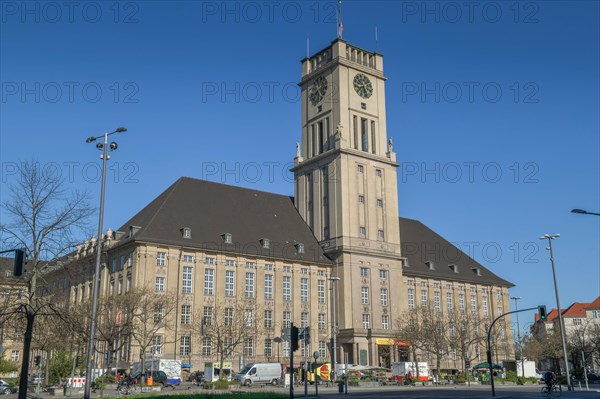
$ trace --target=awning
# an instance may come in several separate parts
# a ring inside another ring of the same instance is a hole
[[[482,369],[489,369],[489,363],[485,362],[483,363],[478,364],[474,366],[473,365],[473,370]],[[493,363],[492,364],[492,368],[495,369],[502,369],[503,367],[497,364]]]

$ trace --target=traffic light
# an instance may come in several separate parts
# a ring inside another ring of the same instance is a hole
[[[541,321],[546,321],[547,317],[546,310],[546,306],[544,305],[540,305],[538,306],[539,316]]]
[[[76,366],[78,367],[81,363],[81,357],[82,356],[78,355],[76,357]]]
[[[40,367],[41,363],[41,357],[42,356],[38,355],[34,357],[35,361],[34,359],[35,365],[36,367]]]
[[[297,326],[292,325],[290,330],[290,334],[291,350],[293,352],[299,349],[299,330]]]
[[[24,270],[25,260],[25,251],[20,249],[16,249],[15,252],[14,265],[13,274],[16,278],[22,275]]]

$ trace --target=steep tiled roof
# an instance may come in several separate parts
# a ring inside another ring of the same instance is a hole
[[[586,306],[586,310],[593,310],[600,309],[600,296],[597,297],[597,298]]]
[[[191,178],[183,176],[124,224],[119,230],[128,234],[131,226],[137,226],[132,236],[127,236],[119,241],[119,246],[135,240],[145,242],[235,253],[254,256],[292,260],[301,260],[313,263],[330,264],[331,262],[324,254],[314,235],[295,208],[293,201],[290,197]],[[181,230],[185,227],[190,228],[191,238],[184,238]],[[232,244],[226,244],[223,237],[225,233],[231,234]],[[270,244],[268,249],[262,247],[261,239],[268,239]],[[304,244],[304,254],[298,252],[299,244]]]
[[[401,253],[407,260],[408,264],[403,270],[404,274],[410,276],[451,280],[455,280],[479,284],[486,284],[510,287],[515,285],[499,277],[473,259],[418,220],[399,217]]]
[[[585,317],[586,315],[585,308],[591,304],[587,303],[579,303],[577,302],[573,304],[568,308],[562,312],[563,317]]]

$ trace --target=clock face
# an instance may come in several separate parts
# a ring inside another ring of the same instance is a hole
[[[353,82],[354,88],[358,95],[364,98],[368,98],[372,95],[373,89],[372,85],[368,77],[363,74],[357,74],[354,78]]]
[[[321,101],[324,97],[327,91],[327,80],[322,76],[316,79],[311,86],[309,96],[311,101],[314,106]]]

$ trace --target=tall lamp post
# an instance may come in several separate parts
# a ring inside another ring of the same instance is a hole
[[[86,371],[86,378],[84,394],[84,399],[89,399],[91,394],[91,387],[93,376],[92,368],[95,351],[95,346],[96,324],[100,279],[100,273],[102,242],[103,221],[105,190],[105,183],[107,164],[109,157],[108,151],[116,150],[118,146],[115,142],[108,143],[108,136],[118,133],[127,132],[126,128],[121,127],[111,132],[105,133],[102,135],[89,137],[85,143],[91,143],[102,137],[104,142],[95,145],[103,153],[100,157],[102,160],[102,170],[101,189],[97,245],[96,252],[96,260],[95,271],[93,277],[93,290],[91,308],[91,317],[90,328],[88,336],[88,341]]]
[[[517,311],[516,315],[517,327],[517,337],[519,350],[519,354],[521,363],[522,373],[522,378],[525,378],[524,373],[524,366],[522,345],[520,333],[520,328],[518,312],[518,303],[517,301],[521,299],[521,297],[515,296],[516,297],[511,297],[509,298],[515,301],[515,311]]]
[[[336,284],[341,278],[336,276],[332,276],[328,279],[331,281],[332,295],[332,351],[331,355],[332,361],[332,369],[330,374],[332,381],[335,381],[336,374],[337,352],[337,310],[336,305],[337,301],[336,288]]]
[[[548,240],[551,264],[552,268],[554,284],[556,299],[558,316],[561,335],[563,354],[564,358],[567,381],[567,386],[570,391],[571,389],[571,385],[569,369],[567,352],[565,335],[564,322],[562,317],[559,296],[555,268],[552,245],[552,240],[556,238],[560,237],[560,234],[551,235],[547,234],[542,235],[539,240]]]

